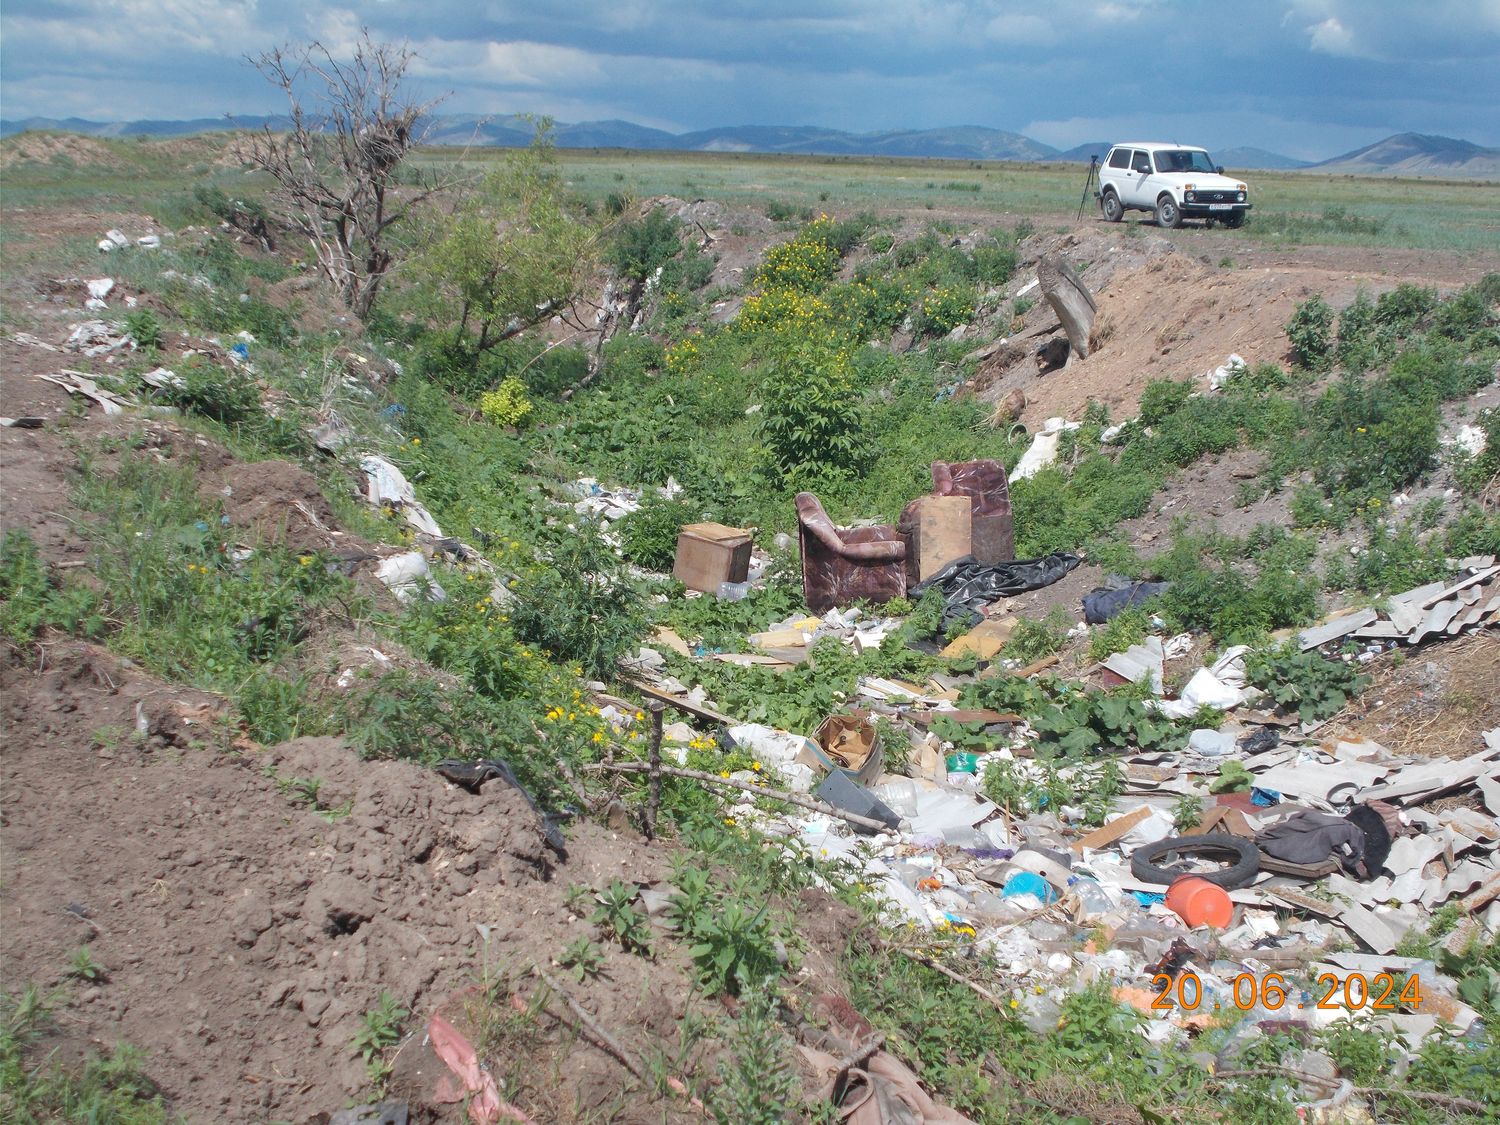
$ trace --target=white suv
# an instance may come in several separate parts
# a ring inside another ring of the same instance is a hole
[[[1132,142],[1113,145],[1099,171],[1099,206],[1106,221],[1119,222],[1127,209],[1152,211],[1159,227],[1178,228],[1184,218],[1200,218],[1234,228],[1242,226],[1250,207],[1246,184],[1224,176],[1222,167],[1216,167],[1205,149],[1157,142]]]

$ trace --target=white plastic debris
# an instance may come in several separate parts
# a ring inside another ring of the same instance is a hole
[[[1031,444],[1010,476],[1011,480],[1030,478],[1042,469],[1054,463],[1057,457],[1061,437],[1064,432],[1078,429],[1080,424],[1067,421],[1059,416],[1047,419],[1042,431],[1035,436]]]
[[[1472,425],[1464,425],[1451,437],[1444,439],[1443,444],[1450,449],[1470,457],[1477,457],[1485,451],[1487,442],[1485,431],[1479,427]]]
[[[113,278],[104,278],[92,279],[85,282],[89,295],[84,307],[93,310],[99,310],[107,308],[105,299],[113,289],[115,285]]]
[[[367,495],[369,503],[377,507],[389,504],[398,511],[408,524],[418,531],[439,538],[443,537],[441,528],[423,505],[417,502],[414,489],[397,467],[385,459],[368,453],[361,460],[361,467],[367,477]]]
[[[420,551],[412,551],[386,558],[377,569],[376,575],[404,604],[422,596],[432,601],[446,601],[446,592],[433,581],[428,561]]]
[[[80,352],[92,358],[106,355],[123,349],[135,347],[134,341],[120,332],[112,325],[100,320],[88,320],[73,326],[65,345],[67,349]]]
[[[100,251],[105,252],[128,248],[131,244],[130,239],[122,232],[117,229],[111,229],[106,234],[97,244]]]
[[[1217,757],[1229,754],[1235,749],[1235,737],[1231,734],[1206,728],[1193,730],[1189,739],[1189,749],[1207,756]]]
[[[1211,389],[1218,390],[1241,375],[1246,371],[1247,367],[1244,359],[1237,354],[1231,353],[1224,364],[1209,372],[1207,376]]]
[[[136,239],[136,246],[141,249],[154,250],[161,248],[161,240],[160,236],[152,234],[153,235],[146,235]]]

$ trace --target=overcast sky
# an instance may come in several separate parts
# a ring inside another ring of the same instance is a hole
[[[1437,133],[1500,148],[1500,0],[539,0],[377,0],[343,5],[322,0],[5,0],[0,13],[0,107],[6,118],[78,116],[97,120],[170,119],[274,112],[283,107],[243,58],[279,42],[319,39],[339,52],[367,25],[378,38],[407,39],[422,57],[416,72],[425,93],[451,92],[448,111],[548,114],[563,122],[619,118],[678,132],[721,125],[764,124],[818,125],[858,132],[971,124],[1019,132],[1062,149],[1086,141],[1150,137],[1222,147],[1249,145],[1308,159],[1328,157],[1401,131]]]

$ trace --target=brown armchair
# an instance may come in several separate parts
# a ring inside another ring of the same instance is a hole
[[[931,468],[935,496],[965,496],[971,501],[971,553],[977,561],[991,564],[1015,559],[1013,524],[1008,489],[1008,478],[1004,465],[995,459],[960,463],[933,462]],[[909,584],[916,584],[916,554],[912,546],[916,532],[917,515],[922,497],[905,506],[897,529],[908,546],[907,567]]]
[[[839,529],[833,523],[814,494],[803,492],[796,495],[805,600],[810,610],[820,614],[832,608],[858,600],[882,603],[906,593],[905,555],[906,546],[892,526]]]

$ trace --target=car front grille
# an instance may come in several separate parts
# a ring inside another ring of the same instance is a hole
[[[1232,203],[1237,201],[1237,193],[1232,191],[1197,191],[1194,196],[1194,201],[1200,203]]]

